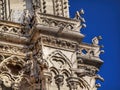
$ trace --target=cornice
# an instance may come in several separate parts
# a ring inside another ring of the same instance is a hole
[[[25,49],[26,46],[15,44],[10,43],[6,42],[4,42],[0,41],[0,53],[3,55],[14,55],[24,57],[26,56],[25,52],[26,50],[25,51],[26,47]]]
[[[64,50],[75,51],[77,46],[77,43],[72,41],[66,40],[61,38],[57,38],[52,36],[47,36],[43,35],[45,36],[41,36],[41,40],[43,44],[43,45],[55,48],[63,49]]]
[[[25,34],[23,34],[23,26],[17,23],[12,22],[8,21],[0,21],[0,39],[1,41],[5,41],[12,42],[20,44],[20,43],[23,44],[27,43],[29,41],[28,37],[25,36]]]

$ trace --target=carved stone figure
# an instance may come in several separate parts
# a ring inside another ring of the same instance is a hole
[[[93,52],[93,56],[98,57],[99,57],[100,54],[105,52],[103,51],[105,50],[100,50],[100,47],[97,47]]]
[[[92,40],[92,44],[94,45],[98,45],[99,44],[99,40],[101,40],[103,38],[100,36],[96,37],[95,36]]]
[[[76,11],[76,13],[75,18],[82,21],[83,22],[85,22],[85,19],[80,16],[83,14],[84,14],[84,10],[82,8],[80,11]]]
[[[100,49],[103,47],[99,46],[99,40],[101,40],[103,38],[100,36],[96,37],[95,36],[92,40],[92,45],[97,46],[93,51],[93,56],[98,57],[99,57],[100,53],[105,53],[103,52],[105,51]]]
[[[32,22],[32,18],[33,18],[29,11],[30,10],[24,10],[23,19],[23,24],[28,27],[33,27],[31,26]]]

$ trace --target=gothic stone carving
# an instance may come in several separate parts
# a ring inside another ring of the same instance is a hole
[[[36,11],[36,16],[39,16],[35,19],[37,20],[37,24],[39,24],[47,26],[56,28],[60,27],[64,27],[65,30],[71,30],[75,31],[76,29],[77,28],[81,26],[79,21],[75,20],[73,20],[66,18],[66,20],[65,20],[60,17],[54,17],[51,15],[44,14],[37,12]]]
[[[96,48],[97,49],[93,51],[93,55],[96,57],[99,57],[100,53],[104,53],[104,50],[99,50],[103,47],[98,45],[99,44],[99,40],[103,39],[102,38],[101,36],[97,36],[99,37],[94,37],[92,40],[92,44],[95,46],[99,46]]]
[[[75,50],[76,48],[77,43],[66,40],[60,39],[54,38],[56,37],[46,36],[42,36],[42,42],[46,45],[53,46],[57,48],[69,49],[70,50]]]
[[[100,75],[96,74],[99,70],[99,69],[103,62],[100,58],[100,53],[102,53],[101,46],[99,45],[99,41],[102,37],[96,37],[92,39],[92,44],[86,44],[82,42],[84,35],[80,33],[80,29],[85,26],[85,21],[82,15],[84,14],[84,10],[77,11],[74,19],[70,19],[68,13],[68,0],[29,0],[21,1],[22,3],[17,5],[22,5],[24,4],[27,6],[21,6],[21,10],[15,9],[14,4],[15,0],[13,0],[13,3],[11,4],[14,9],[10,15],[13,15],[8,17],[13,17],[13,22],[9,21],[0,21],[0,89],[11,90],[95,90],[101,85],[95,81],[98,79],[103,81],[104,80]],[[4,19],[5,17],[3,14],[3,9],[2,9],[0,18]],[[15,15],[19,15],[23,14],[21,18],[22,23],[18,21],[19,16]],[[2,6],[3,4],[2,0],[0,2]],[[34,6],[28,6],[32,4]],[[11,2],[12,0],[8,0]]]
[[[8,26],[6,25],[0,25],[0,33],[9,33],[14,34],[21,35],[21,28]]]

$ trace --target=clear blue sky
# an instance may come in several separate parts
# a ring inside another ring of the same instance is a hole
[[[85,13],[84,17],[86,21],[87,26],[86,28],[81,30],[82,33],[86,36],[84,40],[86,42],[91,43],[91,39],[95,36],[101,35],[103,38],[103,39],[100,43],[104,45],[104,47],[105,53],[101,55],[101,58],[104,62],[103,66],[101,68],[99,73],[103,76],[105,80],[102,84],[102,87],[97,90],[120,90],[120,54],[120,18],[120,0],[69,0],[70,6],[70,13],[71,17],[73,17],[75,16],[75,12],[78,10],[79,11],[82,7],[85,11]]]

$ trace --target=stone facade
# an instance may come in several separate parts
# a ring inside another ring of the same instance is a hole
[[[96,37],[92,39],[92,44],[89,44],[82,42],[84,35],[80,32],[81,28],[86,27],[84,18],[81,16],[84,14],[84,10],[76,11],[75,18],[71,19],[69,16],[69,7],[68,0],[0,0],[0,90],[97,90],[98,87],[100,87],[100,84],[95,82],[97,79],[104,80],[101,76],[97,74],[101,65],[104,63],[100,58],[99,55],[105,51],[101,50],[102,46],[99,45],[99,41],[103,38],[100,36]]]

